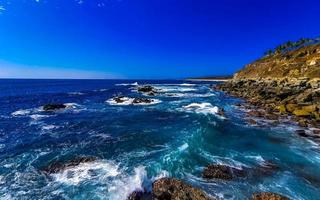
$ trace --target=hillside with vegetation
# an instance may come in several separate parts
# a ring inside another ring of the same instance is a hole
[[[234,79],[266,79],[299,78],[320,78],[320,38],[316,39],[301,39],[295,42],[289,41],[276,47],[275,49],[266,51],[264,57],[261,58],[250,64],[246,65],[244,69],[240,70],[239,72],[234,75]]]

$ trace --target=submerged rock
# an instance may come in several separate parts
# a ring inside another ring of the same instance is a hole
[[[267,176],[271,175],[277,171],[281,170],[280,169],[280,166],[279,166],[273,162],[268,160],[266,161],[264,161],[261,165],[254,169],[253,174],[253,176]]]
[[[308,137],[308,135],[307,135],[305,130],[295,130],[295,134],[296,132],[299,136],[304,137]]]
[[[51,174],[57,173],[64,170],[64,169],[77,166],[81,164],[81,163],[85,163],[92,162],[96,161],[98,159],[95,157],[91,157],[91,156],[89,157],[77,157],[71,160],[67,161],[55,161],[51,163],[46,167],[41,170],[42,171],[46,173]]]
[[[46,111],[53,111],[61,109],[65,109],[67,106],[63,104],[47,104],[43,106],[43,110]]]
[[[246,173],[242,170],[241,170],[224,165],[215,164],[211,164],[204,169],[202,176],[207,179],[217,179],[230,180],[237,177],[243,177],[245,174]]]
[[[252,200],[289,200],[289,198],[279,194],[268,192],[263,192],[259,193],[256,193],[252,195]]]
[[[190,185],[183,182],[177,179],[171,178],[163,178],[158,180],[153,183],[153,198],[156,200],[213,200],[213,198],[210,198],[206,193],[199,189],[195,188]]]

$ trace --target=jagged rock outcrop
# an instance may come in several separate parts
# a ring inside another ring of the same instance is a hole
[[[270,120],[277,120],[277,116],[284,116],[289,115],[293,116],[293,120],[297,121],[299,125],[306,127],[310,126],[320,128],[320,51],[320,43],[314,43],[309,45],[300,47],[300,48],[272,54],[247,65],[244,69],[235,74],[232,80],[216,86],[215,89],[220,90],[237,97],[245,98],[253,107],[252,115],[256,117],[264,117]],[[250,123],[254,124],[256,123],[250,120]],[[261,112],[260,108],[265,110]]]
[[[161,178],[163,179],[156,180],[153,184],[152,190],[153,199],[158,200],[212,200],[214,199],[208,196],[208,195],[201,190],[183,182],[177,179],[171,178]]]
[[[46,111],[53,111],[67,108],[68,107],[64,104],[47,104],[43,106],[43,110]]]
[[[253,194],[252,199],[253,200],[289,200],[289,198],[279,194],[268,192],[260,192],[262,193],[257,193]]]
[[[203,178],[210,179],[215,179],[230,180],[237,177],[241,177],[245,176],[245,171],[231,167],[224,165],[214,164],[210,164],[212,165],[208,165],[204,170],[202,174]]]

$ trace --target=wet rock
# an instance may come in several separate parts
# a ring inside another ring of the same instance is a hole
[[[254,175],[261,176],[267,176],[271,175],[275,172],[281,169],[280,168],[278,165],[271,161],[267,160],[268,161],[265,161],[259,166],[255,169],[255,171]]]
[[[77,166],[81,164],[81,163],[85,163],[92,162],[96,161],[98,159],[95,157],[77,157],[73,159],[68,161],[55,161],[51,163],[46,167],[41,170],[42,171],[46,173],[51,174],[57,173],[64,170],[64,169]]]
[[[152,100],[151,99],[143,98],[134,98],[133,102],[131,103],[135,104],[148,103],[146,104],[152,103]]]
[[[247,112],[247,116],[267,119],[273,121],[276,123],[281,119],[287,118],[289,120],[293,119],[295,121],[299,122],[298,124],[305,127],[318,127],[320,119],[320,91],[318,85],[320,83],[320,79],[315,80],[310,78],[304,79],[303,77],[292,79],[285,77],[277,79],[273,78],[250,78],[239,79],[235,74],[234,79],[215,86],[215,89],[226,92],[229,95],[246,99],[250,106],[251,111]]]
[[[308,136],[305,131],[306,130],[296,130],[295,133],[297,133],[299,136],[304,137],[308,137]]]
[[[122,103],[126,101],[125,97],[114,97],[113,100],[117,103]]]
[[[313,134],[320,135],[320,129],[314,129],[313,132]]]
[[[211,198],[205,193],[201,190],[196,188],[177,179],[171,178],[163,178],[154,182],[152,187],[153,189],[153,196],[154,200],[213,200],[213,198]]]
[[[67,106],[63,104],[47,104],[43,106],[43,110],[46,111],[53,111],[61,109],[65,109]]]
[[[222,108],[220,109],[219,109],[217,114],[223,117],[225,116],[225,112],[223,108]]]
[[[146,85],[148,86],[144,86],[138,87],[137,91],[138,89],[138,92],[147,93],[155,92],[153,93],[157,92],[156,91],[154,87],[150,86]]]
[[[252,195],[252,200],[288,200],[290,199],[282,195],[274,193],[268,192],[262,192],[260,193],[256,193]]]
[[[241,170],[224,165],[215,164],[211,164],[205,168],[202,174],[202,177],[208,179],[215,179],[230,180],[237,177],[241,177],[245,176],[245,172],[242,170]]]
[[[248,119],[247,122],[251,125],[257,125],[257,122],[256,121],[252,119]]]
[[[128,200],[152,200],[152,196],[151,192],[139,191],[135,191],[131,193],[127,199]]]

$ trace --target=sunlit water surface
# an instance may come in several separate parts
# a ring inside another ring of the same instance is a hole
[[[264,127],[255,127],[247,124],[243,112],[234,105],[242,101],[211,90],[209,83],[188,83],[184,81],[138,81],[134,81],[82,80],[0,80],[0,199],[125,199],[133,190],[145,188],[150,190],[152,181],[161,177],[176,177],[204,190],[217,199],[249,199],[254,192],[269,191],[281,193],[293,199],[320,199],[320,153],[318,145],[296,135],[290,126]],[[253,171],[268,162],[272,162],[280,168],[271,173],[250,175],[232,181],[206,180],[201,178],[201,172],[207,164],[218,163]],[[137,84],[151,84],[162,91],[153,98],[158,100],[156,105],[112,105],[105,101],[116,95],[121,94],[128,97],[144,96],[135,91]],[[46,175],[40,170],[56,160],[67,161],[77,156],[95,156],[100,158],[94,162],[81,164],[52,175]],[[68,109],[55,112],[43,112],[40,107],[47,103],[68,103]],[[217,107],[225,110],[225,119],[216,114]]]

